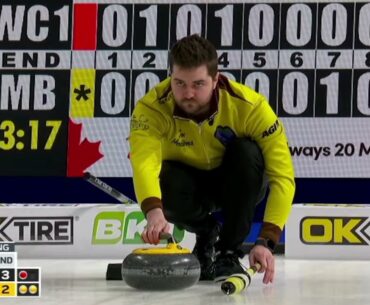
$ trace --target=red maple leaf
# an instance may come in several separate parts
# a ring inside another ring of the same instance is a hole
[[[104,156],[99,152],[99,148],[101,141],[95,142],[91,142],[85,137],[81,142],[82,123],[78,124],[74,123],[70,118],[69,123],[68,150],[67,165],[67,177],[79,177],[83,176],[85,170]]]

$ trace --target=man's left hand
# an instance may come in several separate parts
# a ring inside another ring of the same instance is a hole
[[[272,283],[274,279],[275,269],[275,261],[274,257],[272,253],[269,249],[262,245],[257,245],[252,248],[252,249],[249,254],[249,262],[251,266],[255,265],[257,262],[261,264],[261,268],[258,273],[266,273],[264,274],[263,283],[265,284]]]

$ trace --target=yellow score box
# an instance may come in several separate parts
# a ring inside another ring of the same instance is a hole
[[[13,297],[17,296],[16,285],[14,282],[0,282],[0,297]]]
[[[39,296],[40,294],[40,287],[39,283],[25,283],[5,282],[0,282],[0,298],[3,297],[20,297],[25,296],[23,297],[32,296]]]
[[[17,288],[17,296],[39,296],[40,292],[40,288],[39,283],[19,283],[18,281]]]

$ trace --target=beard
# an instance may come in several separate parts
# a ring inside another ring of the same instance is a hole
[[[199,106],[197,101],[193,99],[184,99],[186,100],[181,100],[178,104],[181,109],[187,113],[192,113],[197,111],[198,108],[199,110]]]
[[[210,105],[209,103],[203,104],[196,100],[192,99],[184,99],[177,103],[180,109],[191,116],[197,116],[209,111]]]

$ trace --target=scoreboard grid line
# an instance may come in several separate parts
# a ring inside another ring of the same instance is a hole
[[[278,33],[278,45],[277,50],[278,54],[277,59],[277,77],[276,96],[276,100],[275,98],[276,104],[276,113],[279,113],[279,105],[280,87],[279,85],[280,81],[280,68],[279,70],[280,64],[280,56],[279,56],[281,48],[281,30],[279,30]],[[278,23],[280,28],[281,27],[281,23],[282,15],[281,17],[282,11],[282,3],[279,3],[279,19]]]
[[[169,24],[172,24],[172,16],[171,12],[172,8],[171,9],[172,5],[170,2],[168,13],[168,16]],[[171,47],[171,39],[170,30],[169,28],[167,43],[167,49],[169,50]],[[171,73],[169,68],[167,68],[167,76],[171,75],[169,74]],[[167,67],[169,67],[169,61],[167,58]]]
[[[133,68],[132,70],[133,64],[134,39],[134,35],[132,32],[131,37],[131,57],[130,62],[131,60],[130,66],[131,64],[130,73],[130,85],[128,97],[129,111],[129,117],[131,117],[133,109],[134,103],[136,102],[132,99],[133,89],[132,91],[133,86],[132,82],[133,76]],[[131,25],[132,29],[134,29],[135,16],[134,12],[136,3],[133,3],[132,6],[131,12],[132,16]]]
[[[244,57],[243,54],[244,48],[243,50],[244,42],[244,35],[241,35],[241,44],[240,48],[241,56],[241,63],[239,73],[240,71],[240,76],[239,81],[242,83],[244,83],[243,76],[243,67],[244,63],[243,61]],[[242,16],[241,20],[242,24],[242,29],[246,28],[245,27],[245,17],[244,19],[245,13],[245,5],[243,5],[242,8]]]
[[[317,65],[317,57],[318,51],[317,53],[318,43],[318,35],[319,35],[318,31],[319,25],[318,27],[319,18],[316,18],[316,23],[315,27],[316,31],[315,36],[315,69],[314,78],[313,95],[314,97],[313,102],[313,117],[317,116],[316,115],[316,95],[317,77],[317,73],[316,69]],[[319,6],[317,3],[316,8],[316,16],[320,15],[319,14]]]
[[[204,37],[208,37],[208,21],[207,23],[208,19],[207,21],[208,15],[208,6],[209,8],[208,2],[205,6],[205,13],[206,19],[205,26]]]
[[[350,116],[353,117],[354,109],[353,110],[354,104],[353,96],[354,92],[354,76],[355,56],[355,45],[356,31],[357,13],[356,15],[357,8],[357,4],[355,0],[354,5],[354,14],[353,18],[354,18],[353,22],[352,35],[352,60],[351,79],[351,92],[352,90],[350,97],[351,95],[350,108]]]

